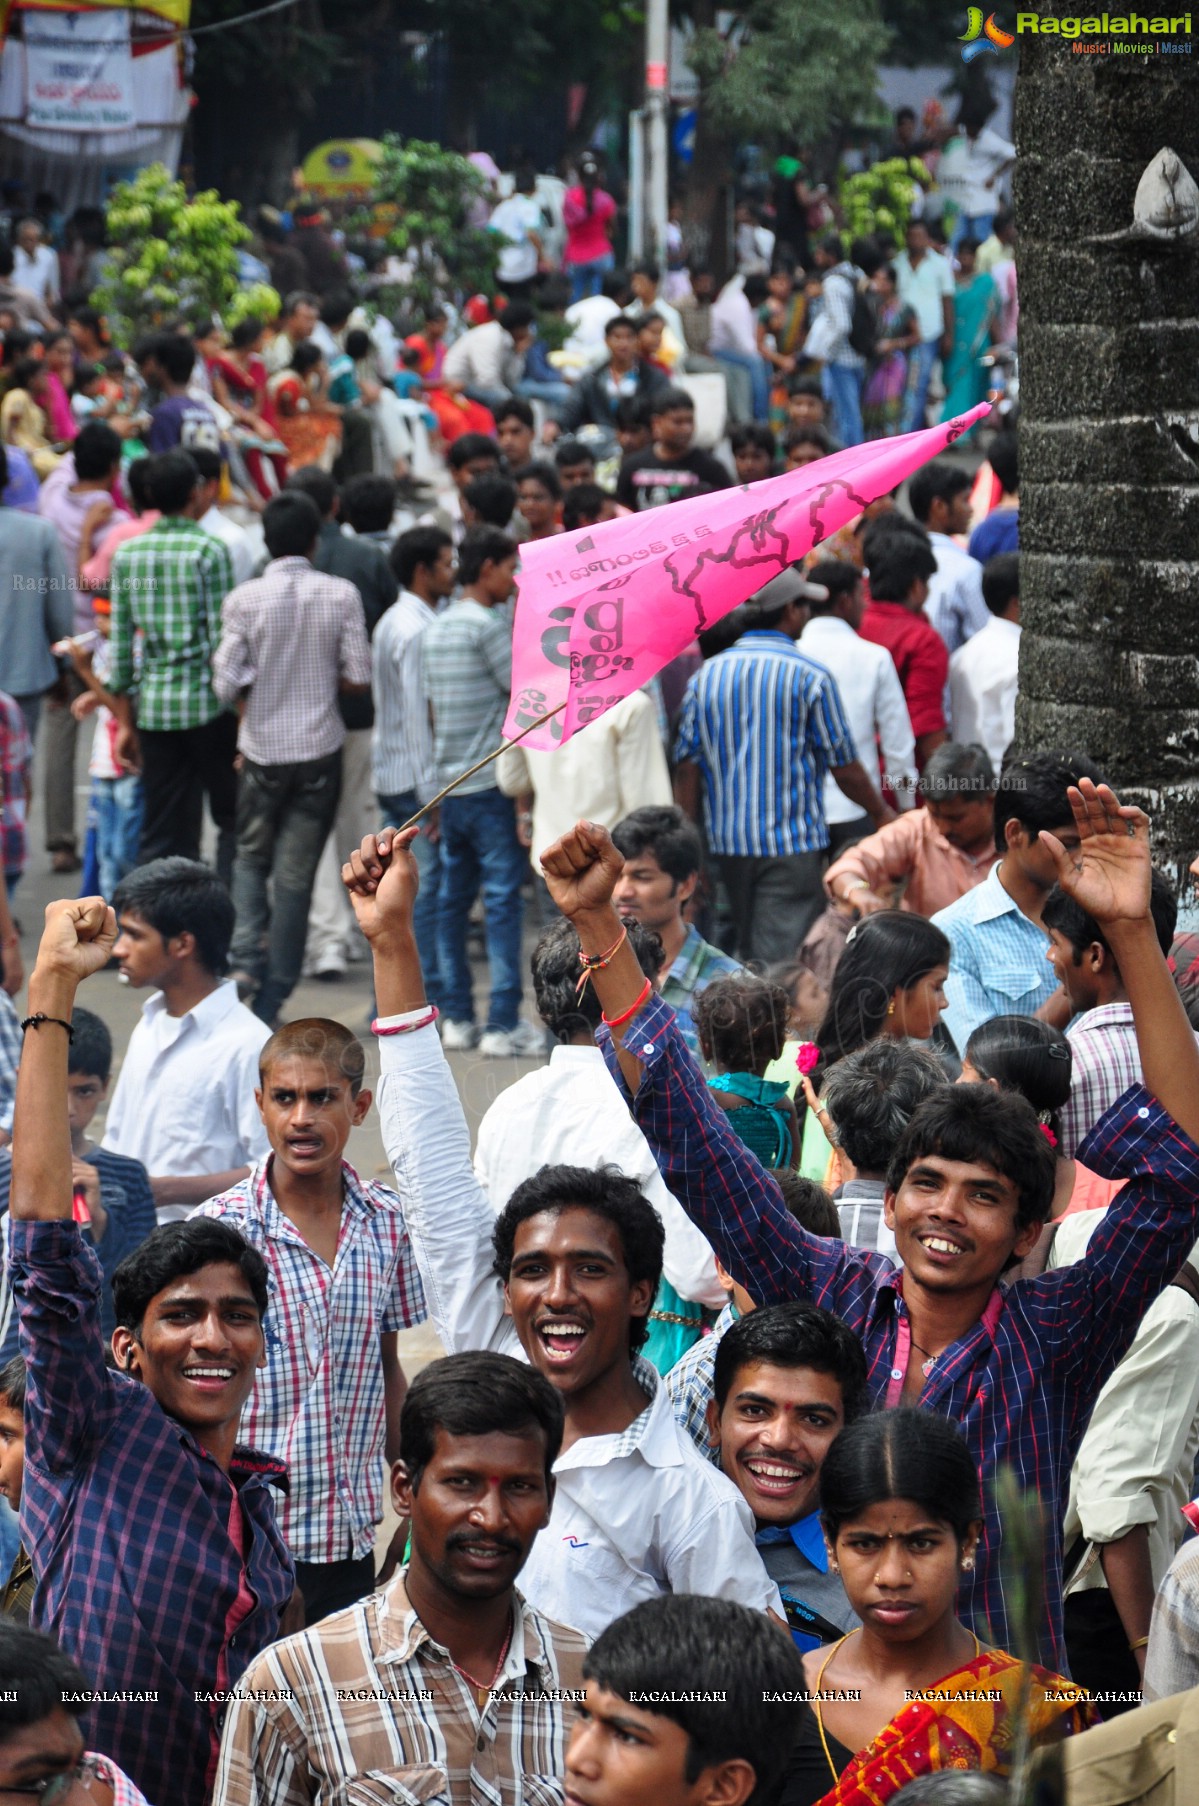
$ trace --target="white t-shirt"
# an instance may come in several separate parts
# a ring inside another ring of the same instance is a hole
[[[941,156],[937,174],[938,185],[966,216],[994,214],[999,204],[1000,198],[998,185],[994,180],[999,170],[1015,156],[1015,147],[989,128],[984,128],[971,144],[964,134],[952,139]]]
[[[542,210],[533,196],[514,194],[495,208],[488,223],[489,229],[510,241],[500,251],[497,274],[500,283],[526,281],[537,275],[538,252],[529,235],[533,233],[540,237],[543,227]]]

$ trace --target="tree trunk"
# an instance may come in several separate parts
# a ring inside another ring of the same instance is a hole
[[[684,224],[691,261],[712,269],[721,283],[731,272],[727,223],[727,186],[729,178],[730,144],[726,136],[715,129],[702,87],[698,102],[694,153],[687,179],[684,206]],[[716,0],[696,0],[691,11],[696,30],[715,30],[718,15]]]
[[[1076,54],[1061,38],[1022,36],[1016,96],[1016,206],[1021,314],[1021,642],[1017,746],[1082,750],[1094,758],[1121,794],[1150,811],[1156,859],[1187,892],[1186,866],[1199,850],[1199,659],[1195,647],[1199,585],[1199,239],[1102,241],[1133,226],[1133,198],[1143,170],[1166,144],[1199,175],[1199,82],[1190,57]]]

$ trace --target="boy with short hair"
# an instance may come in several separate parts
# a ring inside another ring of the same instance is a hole
[[[366,1059],[361,1042],[339,1022],[315,1018],[288,1023],[261,1050],[257,1102],[272,1150],[239,1185],[201,1206],[193,1215],[230,1222],[267,1263],[272,1311],[266,1366],[259,1375],[241,1422],[245,1441],[288,1463],[290,1489],[279,1510],[281,1530],[295,1559],[309,1625],[369,1593],[374,1585],[373,1534],[383,1514],[382,1464],[399,1458],[399,1416],[407,1385],[397,1353],[397,1332],[425,1320],[424,1298],[399,1199],[389,1187],[363,1179],[343,1157],[351,1131],[365,1120],[373,1095],[362,1088]]]
[[[655,392],[652,401],[652,442],[647,450],[623,461],[615,497],[620,504],[639,512],[732,486],[727,467],[711,454],[693,447],[696,408],[688,391],[668,387]]]

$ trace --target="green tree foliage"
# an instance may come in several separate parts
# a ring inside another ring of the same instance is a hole
[[[107,316],[117,342],[126,344],[174,315],[219,314],[228,307],[238,287],[237,246],[249,238],[236,203],[222,201],[215,190],[199,193],[189,203],[183,183],[172,179],[165,167],[157,163],[141,171],[134,181],[116,184],[107,206],[108,243],[103,279],[91,296],[92,304]]]
[[[393,205],[398,215],[386,238],[387,247],[409,265],[412,274],[403,291],[404,304],[417,309],[431,303],[448,287],[462,294],[491,290],[500,246],[495,234],[469,223],[471,204],[485,192],[486,185],[479,171],[465,158],[435,144],[386,135],[375,188],[375,200]]]
[[[688,57],[701,82],[701,106],[720,135],[756,139],[794,135],[809,143],[837,123],[874,104],[877,63],[887,43],[887,33],[873,0],[751,0],[741,11],[748,35],[734,55],[714,25],[699,24]]]

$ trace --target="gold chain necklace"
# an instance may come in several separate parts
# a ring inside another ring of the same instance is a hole
[[[814,1702],[816,1719],[822,1748],[835,1785],[839,1781],[841,1772],[837,1768],[832,1758],[823,1722],[820,1694],[822,1690],[825,1672],[831,1661],[840,1648],[854,1635],[860,1633],[860,1625],[832,1646],[819,1671],[815,1692],[817,1696]],[[981,1653],[981,1644],[976,1634],[971,1633],[975,1644],[975,1661]]]

